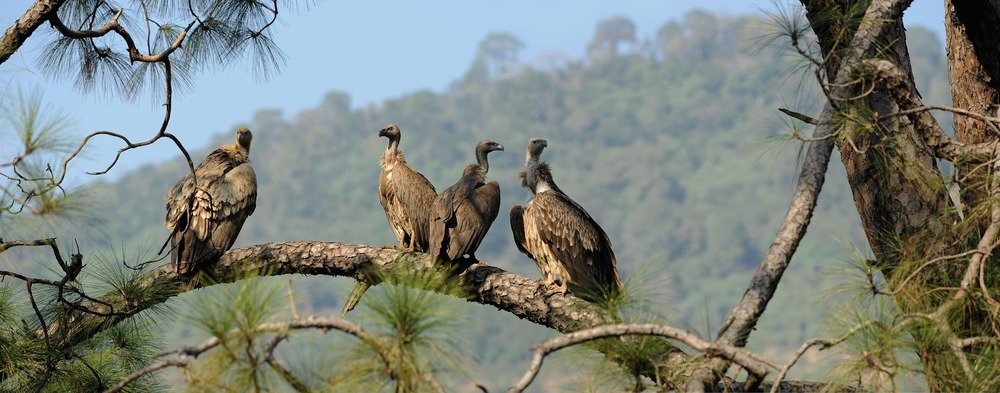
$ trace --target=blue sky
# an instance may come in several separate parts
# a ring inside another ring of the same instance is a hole
[[[328,1],[282,14],[273,36],[288,58],[288,63],[279,75],[263,82],[254,81],[247,65],[237,63],[224,70],[197,75],[194,89],[175,96],[170,130],[180,137],[189,150],[203,147],[213,135],[231,132],[234,126],[249,119],[258,108],[280,108],[288,119],[300,111],[315,106],[327,92],[337,90],[350,94],[354,108],[423,89],[441,91],[465,72],[474,57],[479,40],[491,32],[502,31],[511,33],[527,43],[520,60],[529,61],[547,53],[562,53],[580,57],[599,20],[612,16],[624,15],[635,22],[640,37],[650,37],[665,21],[678,19],[694,8],[721,14],[740,15],[776,7],[769,1],[707,0],[699,1],[542,1],[520,0],[491,1],[477,0],[407,1],[396,0]],[[71,132],[81,138],[94,130],[109,130],[121,133],[136,141],[146,139],[156,132],[162,119],[162,109],[147,97],[132,104],[102,95],[85,95],[74,90],[71,82],[50,82],[34,65],[46,36],[37,32],[20,51],[0,67],[0,97],[9,97],[14,89],[42,90],[45,100],[66,113],[75,121]],[[176,158],[179,152],[165,139],[153,146],[127,152],[107,178],[114,178],[139,165]],[[943,43],[943,4],[939,1],[919,0],[905,13],[907,25],[921,25],[937,32]],[[71,177],[86,178],[80,172],[103,169],[121,144],[112,139],[101,139],[87,150],[88,157],[71,167]],[[0,22],[5,30],[32,2],[27,0],[3,0],[0,4]],[[0,129],[0,144],[9,144],[9,137]]]

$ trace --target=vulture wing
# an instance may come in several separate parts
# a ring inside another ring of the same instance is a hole
[[[429,217],[429,248],[432,258],[437,259],[443,254],[450,255],[449,246],[453,241],[453,234],[456,223],[456,210],[473,190],[476,183],[474,179],[464,175],[458,182],[447,188],[436,197],[432,204]]]
[[[236,163],[224,147],[212,152],[195,170],[198,181],[197,189],[190,173],[180,180],[164,198],[167,204],[166,226],[170,230],[173,249],[171,259],[179,273],[187,274],[195,271],[197,264],[217,258],[232,246],[246,218],[254,212],[256,199],[256,176],[248,162]]]
[[[510,212],[510,223],[515,245],[521,253],[532,259],[536,259],[527,249],[525,236],[524,209],[521,205],[514,205]]]
[[[395,165],[388,170],[385,169],[384,157],[382,160],[383,168],[380,173],[378,190],[380,202],[385,212],[387,220],[401,248],[407,246],[407,232],[404,226],[405,224],[403,208],[397,199],[395,183],[393,180],[396,168],[401,165]]]
[[[500,198],[499,184],[495,181],[485,184],[481,184],[474,188],[465,200],[458,204],[455,213],[455,226],[449,229],[451,241],[447,251],[448,257],[453,260],[465,254],[474,254],[499,212]]]
[[[437,195],[435,188],[423,175],[415,171],[405,163],[397,163],[393,171],[392,182],[396,200],[405,216],[404,221],[409,230],[413,248],[418,251],[428,251],[429,237],[429,224],[431,207]]]
[[[548,246],[547,250],[563,267],[570,276],[571,281],[589,290],[599,291],[603,288],[619,288],[621,284],[620,276],[616,268],[616,260],[612,249],[610,240],[604,231],[588,213],[574,201],[564,194],[557,192],[544,192],[535,195],[532,201],[532,216],[538,229],[538,237]]]

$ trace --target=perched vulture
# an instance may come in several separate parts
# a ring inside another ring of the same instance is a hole
[[[563,192],[553,181],[549,164],[538,160],[547,143],[544,139],[532,138],[527,145],[527,156],[524,170],[519,173],[523,186],[529,189],[533,195],[526,207],[516,205],[511,209],[510,220],[515,244],[521,252],[535,261],[544,279],[542,284],[555,287],[548,293],[565,293],[571,286],[576,294],[589,300],[599,300],[619,291],[622,285],[610,239],[604,231],[584,209]]]
[[[409,251],[420,251],[425,253],[428,249],[429,215],[430,207],[437,195],[435,188],[424,176],[411,168],[406,162],[403,153],[397,149],[401,138],[400,129],[394,124],[390,124],[379,131],[378,137],[386,137],[389,141],[388,147],[380,159],[381,169],[378,186],[379,200],[385,212],[387,220],[399,243],[399,247]],[[359,281],[348,297],[342,310],[343,317],[355,307],[370,285],[365,282]]]
[[[460,180],[437,196],[432,205],[430,218],[430,253],[433,260],[455,260],[467,255],[469,260],[476,260],[474,254],[499,212],[500,198],[499,186],[497,182],[484,183],[489,168],[487,154],[493,151],[503,150],[503,146],[490,140],[483,140],[476,147],[477,163],[466,166]]]
[[[390,225],[401,247],[411,251],[428,251],[429,216],[430,207],[437,195],[435,188],[424,176],[411,168],[406,162],[403,153],[397,149],[401,138],[400,130],[396,125],[390,124],[378,132],[380,137],[386,137],[389,141],[388,147],[380,160],[381,170],[378,189],[380,201]]]
[[[214,150],[194,169],[194,177],[190,172],[177,183],[162,199],[166,204],[165,224],[170,232],[169,239],[171,246],[171,262],[178,273],[186,275],[194,274],[200,268],[215,261],[233,245],[246,219],[255,209],[257,186],[255,173],[248,160],[252,134],[248,128],[238,128],[235,144],[222,146]]]

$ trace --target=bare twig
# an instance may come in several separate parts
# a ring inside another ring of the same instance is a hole
[[[797,112],[784,108],[778,108],[779,111],[789,116],[808,124],[814,125],[814,126],[819,124],[818,120],[801,113]]]
[[[780,384],[789,370],[804,354],[807,350],[814,346],[818,345],[822,346],[821,350],[837,345],[867,326],[879,323],[878,321],[869,320],[856,325],[840,336],[833,339],[814,338],[807,341],[801,345],[794,355],[792,359],[781,368],[774,381],[771,389],[771,393],[778,393]]]

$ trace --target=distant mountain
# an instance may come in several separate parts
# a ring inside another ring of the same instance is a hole
[[[699,12],[665,24],[657,36],[634,46],[635,52],[597,53],[594,58],[568,60],[556,65],[517,63],[471,70],[445,93],[419,92],[357,110],[350,110],[350,96],[331,91],[319,106],[288,117],[275,110],[262,109],[245,122],[255,134],[251,158],[260,183],[257,211],[247,222],[236,246],[284,240],[330,240],[380,245],[395,243],[377,199],[378,158],[387,144],[376,132],[390,122],[401,126],[407,161],[442,190],[459,178],[463,166],[474,160],[473,147],[485,137],[505,144],[506,151],[491,155],[490,178],[501,182],[502,211],[476,256],[527,277],[540,276],[533,263],[518,253],[512,243],[506,215],[512,205],[525,202],[530,195],[518,182],[526,140],[537,135],[550,141],[543,158],[551,162],[556,182],[595,217],[611,237],[625,279],[645,278],[672,323],[711,336],[741,295],[783,219],[794,185],[800,143],[770,138],[788,133],[794,122],[775,111],[782,106],[810,115],[818,114],[816,84],[797,58],[756,38],[775,28],[762,16],[718,17]],[[846,243],[867,251],[843,168],[834,160],[810,230],[753,340],[757,350],[786,350],[819,333],[826,308],[817,290],[836,284],[827,273],[851,256]],[[188,169],[180,158],[142,168],[103,189],[109,203],[107,242],[159,246],[166,237],[160,198]],[[477,328],[468,330],[478,361],[492,372],[482,377],[491,389],[501,389],[525,369],[529,346],[553,333],[484,307],[468,305]],[[947,103],[948,88],[941,44],[928,29],[908,29],[920,91],[928,102]],[[314,312],[335,313],[353,283],[345,279],[309,279],[307,288]],[[212,145],[231,143],[232,135],[220,135]],[[497,60],[496,53],[480,53],[479,61]],[[200,161],[209,149],[191,152]]]

